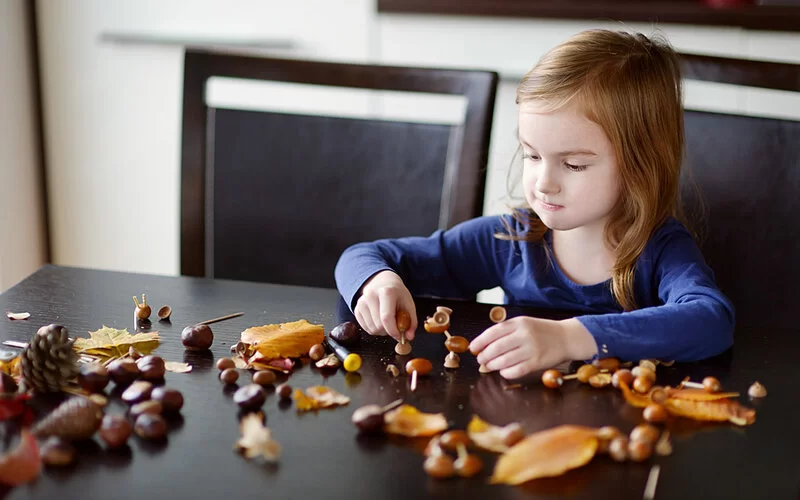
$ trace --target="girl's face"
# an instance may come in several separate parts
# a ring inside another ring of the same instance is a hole
[[[598,125],[590,120],[573,105],[568,105],[557,111],[546,111],[538,102],[520,104],[518,129],[524,157],[523,183],[526,199],[534,211],[549,229],[564,231],[579,228],[591,228],[603,230],[619,198],[620,193],[618,168],[612,145],[606,135]]]

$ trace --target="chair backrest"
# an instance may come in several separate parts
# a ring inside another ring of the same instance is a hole
[[[497,85],[497,73],[485,71],[429,69],[278,59],[193,51],[185,55],[181,198],[181,273],[187,275],[313,286],[334,287],[333,270],[340,253],[350,244],[382,238],[429,234],[439,228],[446,228],[482,213],[491,124]],[[420,93],[462,96],[463,120],[457,123],[435,123],[384,117],[380,100],[369,104],[378,111],[367,116],[345,117],[257,110],[226,109],[206,103],[207,82],[213,77],[356,89],[367,95],[374,90],[410,92],[416,100],[426,97]]]
[[[792,306],[800,301],[800,261],[796,250],[800,241],[800,141],[800,120],[760,117],[686,110],[685,114],[686,160],[689,176],[684,179],[683,196],[690,208],[698,206],[697,191],[707,216],[701,246],[721,288],[733,301],[737,311],[737,322],[741,325],[759,325],[777,328],[797,326]],[[795,64],[752,61],[683,54],[682,59],[684,79],[707,81],[795,92],[800,92],[800,65]]]

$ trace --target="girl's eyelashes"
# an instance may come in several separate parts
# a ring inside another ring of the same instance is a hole
[[[585,169],[589,166],[585,165],[578,165],[572,164],[565,162],[564,164],[567,169],[571,171],[577,172],[587,170]]]
[[[523,152],[523,156],[522,154],[523,159],[538,160],[539,160],[539,156],[535,154],[531,153]]]

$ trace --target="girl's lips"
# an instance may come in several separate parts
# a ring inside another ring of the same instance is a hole
[[[541,200],[538,200],[541,206],[546,210],[551,211],[555,211],[559,210],[563,208],[564,207],[560,205],[552,204],[548,203]]]

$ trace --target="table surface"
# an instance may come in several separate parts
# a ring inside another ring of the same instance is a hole
[[[363,336],[353,351],[362,354],[364,365],[358,374],[325,374],[307,364],[296,370],[288,381],[294,388],[325,384],[352,398],[348,407],[301,414],[271,393],[264,406],[268,425],[284,450],[278,465],[249,462],[231,450],[239,436],[238,409],[231,399],[235,388],[221,385],[213,361],[227,354],[244,328],[304,318],[327,329],[351,318],[335,290],[192,278],[146,275],[46,266],[0,296],[0,311],[31,312],[31,318],[20,322],[0,317],[0,340],[27,341],[41,325],[63,323],[74,336],[84,337],[105,325],[134,332],[132,296],[146,293],[154,312],[164,303],[173,306],[171,322],[153,321],[150,330],[160,331],[161,345],[154,353],[169,361],[185,361],[194,367],[189,374],[166,373],[166,385],[180,390],[186,398],[181,418],[171,421],[167,442],[155,444],[133,437],[122,452],[107,452],[97,439],[80,444],[78,463],[67,469],[45,469],[36,482],[0,492],[6,498],[209,498],[265,496],[271,498],[515,498],[641,498],[652,464],[662,466],[656,498],[797,498],[800,493],[800,426],[795,424],[791,398],[800,393],[800,376],[795,366],[800,346],[800,330],[737,330],[735,347],[720,357],[701,363],[659,367],[659,383],[675,385],[686,375],[697,381],[708,374],[719,378],[725,389],[745,393],[752,382],[759,379],[770,391],[764,400],[742,402],[757,409],[756,423],[743,429],[730,424],[704,424],[683,419],[669,422],[675,452],[667,457],[654,457],[642,464],[617,464],[606,456],[597,456],[586,466],[569,472],[560,477],[536,480],[517,487],[487,484],[496,458],[490,453],[480,453],[487,467],[472,479],[433,480],[422,469],[424,441],[393,437],[360,435],[349,420],[354,409],[369,403],[384,404],[400,398],[426,412],[443,412],[453,428],[464,428],[474,413],[493,424],[521,423],[528,433],[563,424],[614,425],[627,433],[641,421],[641,411],[626,404],[618,390],[592,388],[574,381],[557,390],[546,389],[535,379],[512,391],[498,374],[480,375],[474,356],[463,354],[461,368],[450,372],[441,368],[446,352],[440,335],[418,333],[412,355],[432,359],[435,369],[412,394],[408,389],[408,377],[391,378],[384,370],[388,363],[404,364],[388,338]],[[418,314],[422,319],[441,305],[452,307],[451,333],[472,338],[490,325],[487,304],[427,299],[417,299]],[[211,325],[216,337],[210,353],[186,353],[179,340],[183,326],[242,310],[245,316]],[[509,316],[527,314],[558,318],[564,313],[508,307]],[[126,407],[114,397],[106,413],[122,413]],[[243,372],[238,383],[249,383],[249,375]]]

